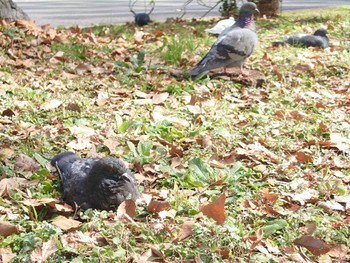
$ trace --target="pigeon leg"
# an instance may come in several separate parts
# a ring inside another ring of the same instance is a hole
[[[240,69],[240,73],[243,77],[247,77],[251,74],[247,71],[243,70],[243,64]]]

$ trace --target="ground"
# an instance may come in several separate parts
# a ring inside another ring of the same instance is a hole
[[[321,16],[318,11],[287,14],[274,20],[258,18],[259,46],[248,60],[244,68],[252,74],[246,79],[234,73],[224,76],[219,70],[197,81],[174,77],[174,72],[182,76],[198,62],[216,39],[203,31],[217,21],[176,20],[135,28],[132,24],[86,28],[53,29],[48,26],[39,27],[29,22],[3,23],[1,27],[0,118],[1,147],[0,152],[0,253],[2,261],[93,262],[139,262],[143,261],[164,262],[341,262],[350,260],[349,247],[350,200],[349,183],[350,120],[349,115],[350,98],[349,9],[331,9]],[[47,164],[54,155],[65,150],[72,150],[85,157],[114,155],[124,160],[135,174],[143,197],[135,202],[129,201],[120,206],[117,212],[89,210],[75,211],[61,200],[59,175]],[[272,47],[271,42],[298,32],[311,32],[322,26],[328,29],[332,47],[326,49],[287,47]]]

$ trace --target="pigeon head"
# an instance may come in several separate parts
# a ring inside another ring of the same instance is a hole
[[[252,2],[247,2],[242,5],[239,12],[239,16],[238,18],[237,25],[242,28],[249,28],[253,30],[255,28],[253,15],[257,12],[259,13],[259,11],[257,8],[256,4]]]
[[[323,36],[323,37],[327,35],[327,33],[328,33],[326,29],[322,28],[317,30],[316,30],[314,34],[316,36]]]
[[[248,3],[244,3],[241,7],[239,13],[240,17],[242,15],[246,16],[250,16],[254,14],[255,13],[259,13],[259,11],[255,3],[251,2],[246,2]]]

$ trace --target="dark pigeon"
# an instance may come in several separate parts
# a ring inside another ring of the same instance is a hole
[[[63,200],[72,206],[85,210],[91,208],[105,210],[116,210],[121,203],[128,199],[132,199],[136,200],[139,196],[134,175],[129,169],[127,169],[122,161],[114,157],[94,158],[81,158],[72,152],[64,152],[55,156],[51,161],[51,165],[57,168],[63,185]]]
[[[274,42],[273,41],[273,46],[278,46],[286,43],[292,45],[292,46],[309,47],[318,47],[324,49],[328,47],[329,45],[329,38],[327,37],[327,33],[328,33],[326,29],[321,28],[321,29],[316,30],[314,34],[312,35],[302,34],[298,34],[291,36],[286,39],[280,41]]]
[[[131,0],[129,0],[129,7],[130,11],[134,16],[134,20],[136,25],[138,26],[142,26],[146,25],[151,22],[150,15],[153,11],[155,6],[155,1],[152,1],[150,2],[152,6],[150,11],[147,14],[146,12],[142,13],[136,13],[133,9],[134,6],[137,1],[138,0],[135,0],[132,4]]]
[[[243,71],[243,66],[246,60],[253,52],[258,42],[258,38],[255,30],[254,15],[255,12],[259,12],[255,3],[249,2],[242,5],[239,12],[238,20],[231,26],[225,29],[219,36],[209,51],[199,63],[190,71],[189,75],[193,78],[197,78],[211,70],[223,67],[226,73],[226,68],[235,67],[240,67],[242,75],[247,75],[247,73]]]
[[[135,24],[138,26],[142,26],[146,25],[151,22],[151,20],[149,14],[145,13],[139,13],[135,14]]]

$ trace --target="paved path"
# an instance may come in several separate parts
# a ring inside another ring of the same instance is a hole
[[[86,26],[97,24],[119,23],[134,20],[130,12],[128,6],[129,0],[15,0],[16,3],[34,20],[39,24],[50,24],[54,26],[62,25],[67,26],[75,25]],[[283,0],[281,9],[282,11],[289,10],[317,8],[321,8],[329,6],[350,6],[350,0]],[[155,20],[164,20],[168,17],[178,17],[182,15],[183,4],[187,0],[155,0],[156,6],[151,16]],[[197,4],[197,0],[193,0],[191,4],[186,7],[187,11],[185,17],[201,17],[208,9]],[[134,9],[137,12],[144,12],[144,2],[149,2],[149,0],[138,0]],[[217,8],[208,14],[208,16],[218,16],[219,13]],[[218,0],[202,0],[209,5],[214,5]]]

